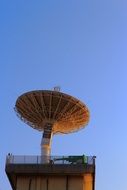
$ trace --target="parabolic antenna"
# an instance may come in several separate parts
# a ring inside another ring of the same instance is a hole
[[[88,124],[89,118],[89,111],[86,105],[79,100],[71,96],[61,92],[57,91],[41,90],[36,90],[38,91],[34,91],[28,92],[22,95],[17,99],[15,107],[17,114],[20,118],[22,120],[33,128],[43,132],[42,143],[41,142],[42,151],[42,155],[50,155],[50,152],[51,138],[53,134],[62,133],[66,134],[69,133],[77,131],[84,127]]]

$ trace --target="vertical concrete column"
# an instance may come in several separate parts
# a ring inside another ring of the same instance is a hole
[[[93,190],[93,178],[92,174],[85,174],[84,177],[84,181],[83,190]]]

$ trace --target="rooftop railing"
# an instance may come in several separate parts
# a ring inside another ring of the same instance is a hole
[[[6,164],[84,164],[95,165],[95,158],[97,157],[93,156],[87,156],[83,155],[79,156],[19,156],[8,154],[7,158],[6,159]]]

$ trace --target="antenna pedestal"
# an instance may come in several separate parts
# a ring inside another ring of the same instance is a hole
[[[49,163],[50,158],[51,148],[52,134],[52,126],[53,128],[52,124],[48,123],[47,123],[44,128],[44,130],[41,143],[41,149],[42,163]]]

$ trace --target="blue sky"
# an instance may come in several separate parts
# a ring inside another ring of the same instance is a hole
[[[10,152],[17,155],[40,155],[40,146],[41,134],[20,121],[16,116],[13,110],[17,97],[26,91],[40,89],[51,89],[57,85],[61,85],[61,91],[77,97],[87,104],[90,110],[91,116],[90,123],[85,129],[73,134],[57,136],[53,137],[52,150],[52,155],[79,155],[84,153],[88,155],[96,155],[96,189],[99,190],[119,189],[126,190],[127,186],[126,174],[127,168],[127,150],[126,146],[127,142],[127,98],[127,37],[127,2],[124,0],[93,0],[40,0],[36,1],[22,0],[16,1],[0,0],[0,84],[1,85],[0,102],[0,121],[1,125],[0,136],[0,190],[4,189],[11,190],[8,180],[4,171],[6,153]]]

